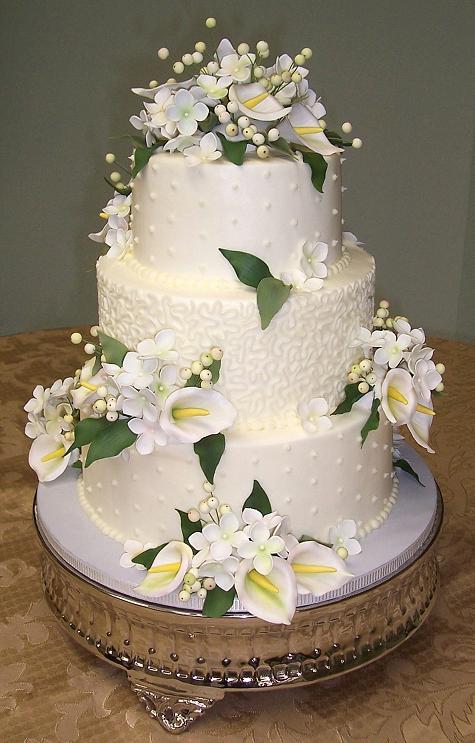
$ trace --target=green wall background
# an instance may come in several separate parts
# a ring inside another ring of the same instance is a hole
[[[349,119],[365,143],[363,150],[350,152],[344,171],[346,227],[358,235],[377,259],[377,296],[391,298],[394,310],[405,314],[430,332],[475,341],[475,264],[473,240],[475,229],[475,134],[473,42],[475,27],[475,2],[460,0],[322,0],[289,2],[153,0],[35,0],[1,1],[2,101],[0,144],[3,154],[0,334],[94,322],[96,318],[95,247],[86,234],[99,228],[98,213],[110,193],[101,177],[109,170],[102,159],[106,151],[126,152],[124,142],[108,138],[129,132],[128,116],[139,110],[139,100],[129,88],[169,76],[169,66],[155,56],[159,46],[168,46],[174,60],[198,41],[230,35],[233,41],[267,39],[273,52],[295,52],[308,45],[315,49],[310,65],[313,84],[327,105],[327,121],[334,128]],[[214,34],[204,29],[203,18],[215,15],[219,24]]]

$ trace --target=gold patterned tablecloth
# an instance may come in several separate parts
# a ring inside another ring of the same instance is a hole
[[[438,544],[441,572],[441,589],[434,611],[422,629],[401,648],[367,667],[343,677],[312,686],[266,693],[229,695],[182,738],[188,742],[253,743],[298,743],[303,740],[319,743],[475,743],[475,445],[475,346],[432,338],[439,359],[447,364],[446,394],[437,398],[433,442],[437,454],[427,458],[444,496],[446,510],[443,530]],[[36,383],[47,385],[60,376],[68,376],[82,361],[82,350],[68,343],[70,330],[54,330],[0,338],[1,466],[0,521],[0,743],[69,743],[75,741],[99,743],[156,743],[172,739],[146,713],[128,687],[125,674],[97,660],[64,635],[47,608],[41,592],[38,548],[31,518],[31,505],[36,483],[27,463],[28,440],[23,436],[24,418],[22,407]]]

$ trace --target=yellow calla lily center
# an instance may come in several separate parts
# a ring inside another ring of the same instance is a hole
[[[315,126],[298,126],[293,128],[297,135],[304,135],[321,133],[324,131],[323,128]]]
[[[254,583],[265,590],[269,591],[273,593],[279,593],[278,587],[273,584],[267,577],[261,574],[257,570],[253,569],[249,571],[249,572],[247,577]]]
[[[147,572],[152,574],[156,573],[177,572],[182,564],[178,562],[173,562],[175,563],[170,563],[162,564],[152,567]]]
[[[209,410],[202,408],[173,408],[172,415],[174,420],[180,420],[188,418],[204,416],[209,416]]]
[[[106,219],[106,221],[109,217],[109,215],[108,214],[104,212],[100,212],[99,215],[102,219]]]
[[[263,92],[246,101],[244,101],[243,105],[251,109],[255,108],[260,103],[267,98],[269,94],[267,92]]]
[[[97,390],[98,388],[98,386],[85,381],[81,381],[79,385],[93,392]]]
[[[416,411],[417,411],[423,414],[433,416],[435,415],[435,411],[434,411],[430,408],[423,405],[424,404],[417,403],[416,406]]]
[[[65,448],[66,447],[62,446],[52,452],[41,457],[41,461],[44,462],[50,461],[52,460],[63,456],[65,452]]]
[[[389,386],[388,391],[388,397],[401,403],[405,405],[408,405],[408,400],[397,388],[393,386]]]
[[[336,568],[331,566],[321,565],[302,564],[298,563],[293,563],[292,568],[295,573],[311,574],[324,573],[333,573],[338,572]]]

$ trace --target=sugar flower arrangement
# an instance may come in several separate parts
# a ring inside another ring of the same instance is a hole
[[[162,83],[152,79],[147,88],[133,88],[133,92],[143,99],[143,108],[129,120],[140,135],[132,137],[134,149],[131,168],[119,164],[113,152],[106,155],[106,162],[117,167],[106,180],[121,194],[128,196],[134,179],[155,151],[182,152],[188,165],[195,166],[224,158],[240,166],[247,155],[254,153],[260,158],[267,159],[272,152],[285,156],[303,158],[311,167],[313,185],[321,192],[327,167],[324,157],[341,152],[344,147],[352,146],[357,149],[362,146],[361,138],[343,139],[353,131],[350,121],[341,125],[342,135],[328,129],[324,118],[326,111],[320,97],[309,85],[307,62],[312,56],[312,50],[306,47],[292,57],[287,54],[278,55],[271,63],[269,45],[265,40],[258,41],[254,49],[244,41],[235,47],[227,38],[219,42],[215,51],[207,55],[207,44],[202,41],[195,42],[194,49],[172,64],[173,76]],[[169,50],[163,47],[158,50],[159,60],[169,59]],[[216,26],[215,18],[208,18],[205,23],[208,30]],[[189,71],[183,80],[178,77]]]
[[[369,416],[361,432],[363,443],[370,430],[378,428],[381,409],[395,428],[406,425],[416,442],[433,454],[433,450],[429,444],[429,434],[434,414],[431,394],[444,392],[442,377],[445,371],[445,365],[431,360],[435,350],[425,345],[425,334],[422,328],[412,328],[405,316],[391,317],[389,303],[382,299],[373,319],[373,330],[361,327],[351,346],[362,349],[364,356],[358,363],[354,364],[348,374],[348,383],[345,389],[345,400],[335,409],[334,414],[348,413],[354,405],[369,412]]]
[[[24,408],[29,417],[24,433],[33,440],[28,461],[42,483],[56,479],[68,466],[87,467],[97,460],[123,454],[133,445],[140,455],[146,455],[170,443],[200,444],[202,456],[206,456],[207,448],[216,445],[215,435],[224,451],[224,437],[220,432],[231,426],[237,413],[226,398],[212,386],[218,381],[223,351],[216,346],[204,352],[188,366],[178,366],[179,355],[175,348],[175,333],[169,329],[162,329],[152,338],[142,340],[133,351],[94,327],[90,330],[94,341],[85,344],[85,351],[91,356],[73,377],[57,381],[48,389],[38,385]],[[82,343],[82,336],[78,333],[72,333],[72,343]]]
[[[207,494],[197,508],[193,507],[187,512],[178,511],[184,541],[172,541],[157,547],[130,540],[125,543],[120,563],[122,567],[135,567],[148,572],[136,589],[139,595],[157,598],[178,591],[178,599],[184,603],[194,595],[203,601],[202,611],[205,616],[220,616],[231,608],[237,596],[244,610],[269,622],[289,624],[295,611],[298,595],[311,594],[318,597],[343,586],[352,576],[345,564],[347,557],[360,553],[361,547],[356,537],[356,523],[348,519],[329,529],[328,543],[324,544],[304,535],[299,541],[291,532],[288,518],[272,510],[269,498],[259,483],[255,481],[250,495],[243,505],[241,514],[236,514],[227,503],[220,503],[214,492],[214,485],[206,480],[203,487]]]

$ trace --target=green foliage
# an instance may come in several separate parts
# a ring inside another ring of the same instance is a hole
[[[210,112],[205,120],[199,122],[199,129],[205,133],[209,133],[219,122],[218,117],[212,112]]]
[[[334,145],[338,147],[352,147],[352,141],[344,140],[339,133],[326,129],[324,133],[328,140]]]
[[[311,170],[311,178],[314,188],[321,193],[323,192],[323,186],[325,179],[327,168],[327,163],[324,158],[320,153],[305,150],[301,150],[304,162],[310,166]]]
[[[222,144],[223,154],[225,158],[234,164],[239,166],[243,163],[248,142],[247,140],[237,141],[229,141],[222,133],[216,132]]]
[[[373,400],[370,414],[366,422],[361,430],[362,441],[361,446],[363,446],[368,435],[370,431],[376,430],[378,428],[380,419],[379,410],[380,404],[380,400],[376,396]]]
[[[134,443],[138,435],[133,433],[128,426],[128,419],[119,419],[113,422],[108,423],[106,428],[97,437],[93,439],[89,447],[86,459],[85,466],[87,468],[95,461],[106,458],[114,457]]]
[[[418,474],[415,471],[407,460],[403,459],[399,459],[394,462],[394,467],[401,469],[415,479],[422,487],[426,487],[421,481]]]
[[[221,433],[217,433],[205,437],[194,444],[194,450],[199,459],[201,468],[208,482],[213,483],[216,469],[220,461],[225,449],[225,436]]]
[[[148,570],[150,569],[157,555],[167,544],[167,542],[157,547],[149,549],[139,554],[132,558],[132,562],[136,564],[142,565]]]
[[[242,509],[249,508],[255,509],[264,515],[271,513],[272,509],[268,496],[258,481],[254,480],[252,491],[244,503]]]
[[[288,142],[282,137],[273,142],[269,143],[269,147],[292,157],[293,158],[295,157],[295,153]]]
[[[225,591],[218,586],[208,592],[204,602],[202,612],[204,616],[211,617],[219,617],[225,614],[229,610],[232,605],[236,592],[234,587],[227,591]]]
[[[362,397],[364,393],[359,392],[358,387],[358,383],[359,382],[345,385],[345,399],[338,406],[332,415],[338,415],[350,412],[354,404]]]
[[[100,343],[107,362],[121,366],[123,360],[128,350],[128,349],[125,345],[113,338],[101,332],[99,332]]]
[[[66,452],[67,454],[76,449],[91,443],[96,437],[102,434],[110,424],[105,417],[101,418],[86,418],[78,422],[74,429],[75,437],[74,441]]]
[[[149,147],[136,147],[134,150],[134,165],[131,174],[132,178],[136,177],[139,172],[147,165],[150,158],[158,147],[163,143],[161,141],[155,143]]]
[[[183,541],[189,545],[189,537],[194,533],[202,531],[202,526],[200,521],[196,522],[192,522],[189,518],[187,513],[178,509],[175,509],[179,515],[180,518]],[[197,551],[192,548],[195,553]]]
[[[70,466],[73,468],[78,469],[82,469],[82,463],[80,459],[78,459]]]
[[[220,248],[220,252],[229,262],[233,268],[238,278],[241,283],[256,289],[261,281],[265,278],[273,277],[266,263],[256,256],[246,252],[222,249]]]
[[[257,289],[257,303],[261,319],[261,327],[263,330],[267,328],[273,318],[281,308],[287,299],[291,291],[291,287],[283,283],[282,281],[271,276],[263,279],[259,283]]]

